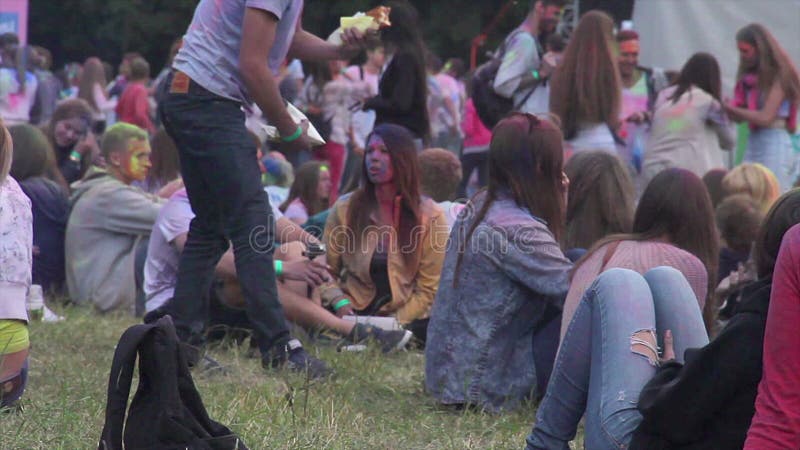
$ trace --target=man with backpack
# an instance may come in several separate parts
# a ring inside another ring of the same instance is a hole
[[[304,0],[240,0],[232,1],[200,0],[165,85],[167,92],[160,106],[161,120],[179,150],[182,172],[192,209],[195,213],[180,260],[173,299],[160,308],[161,313],[172,315],[178,336],[184,344],[190,364],[198,362],[202,356],[203,336],[209,313],[209,291],[217,263],[232,241],[237,274],[243,290],[248,314],[265,368],[286,368],[307,373],[313,379],[329,374],[326,364],[306,353],[299,341],[291,338],[277,294],[273,254],[275,220],[268,205],[268,198],[262,188],[256,145],[248,134],[243,109],[255,102],[279,132],[281,141],[287,150],[307,149],[311,146],[306,123],[296,123],[287,110],[278,88],[277,73],[287,55],[306,60],[342,60],[355,56],[364,43],[364,34],[352,29],[343,30],[341,46],[328,43],[302,29],[300,22]]]
[[[512,111],[532,112],[531,100],[533,91],[538,85],[549,77],[554,67],[552,63],[542,58],[544,54],[543,45],[549,35],[555,32],[564,1],[560,0],[532,0],[529,13],[524,22],[507,36],[503,45],[504,54],[493,83],[494,91],[500,96],[512,99]]]

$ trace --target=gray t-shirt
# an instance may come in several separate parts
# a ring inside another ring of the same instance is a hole
[[[541,66],[539,44],[534,37],[523,29],[518,28],[507,37],[506,44],[506,50],[501,64],[496,75],[493,87],[498,94],[512,99],[517,111],[526,112],[533,112],[536,108],[536,99],[531,93],[531,87],[522,89],[518,86],[525,75]]]
[[[188,30],[184,37],[183,46],[175,58],[173,67],[185,73],[197,83],[212,92],[223,97],[250,104],[251,100],[240,74],[238,66],[244,14],[247,7],[261,9],[270,13],[279,18],[275,39],[266,62],[276,75],[289,50],[303,6],[303,0],[200,0]]]

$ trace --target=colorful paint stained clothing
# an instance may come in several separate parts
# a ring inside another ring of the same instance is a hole
[[[31,283],[32,251],[33,240],[31,202],[21,189],[17,182],[10,175],[0,185],[0,319],[10,319],[27,321],[26,300],[27,291]]]
[[[276,26],[275,35],[266,63],[276,76],[285,58],[294,36],[298,21],[303,9],[303,0],[233,0],[229,1],[201,0],[196,9],[190,26],[183,38],[183,45],[174,59],[173,68],[180,71],[207,90],[219,96],[247,104],[253,103],[239,69],[239,59],[243,20],[246,8],[253,8],[265,11],[278,19]]]
[[[117,309],[133,312],[136,289],[134,270],[135,251],[141,241],[148,238],[164,200],[146,193],[137,188],[124,184],[101,169],[93,168],[83,180],[73,185],[73,193],[70,199],[71,211],[67,226],[65,239],[66,273],[67,285],[71,300],[77,303],[94,305],[99,311],[106,312]]]
[[[701,177],[711,169],[726,167],[726,155],[723,150],[731,151],[735,145],[735,133],[719,102],[702,89],[693,86],[673,102],[671,98],[677,87],[671,87],[663,91],[658,97],[652,121],[652,126],[646,148],[643,167],[643,186],[658,173],[665,169],[676,167],[686,169]]]
[[[506,50],[502,62],[497,72],[493,87],[498,94],[512,99],[518,111],[534,113],[536,108],[533,95],[529,95],[534,86],[523,89],[519,88],[520,82],[534,70],[539,69],[543,52],[541,45],[535,37],[521,27],[511,32],[505,40]]]
[[[427,318],[437,290],[445,253],[445,246],[449,233],[445,216],[441,209],[429,198],[423,198],[421,206],[420,235],[414,242],[417,255],[411,263],[407,263],[399,249],[390,247],[387,260],[392,297],[390,302],[381,308],[380,313],[384,315],[395,315],[400,323],[406,324],[418,319]],[[325,285],[319,290],[323,301],[330,300],[329,295],[344,291],[349,296],[355,310],[362,310],[370,305],[375,296],[375,285],[370,276],[370,262],[381,237],[389,237],[392,243],[397,243],[397,235],[393,227],[379,227],[375,218],[371,217],[373,226],[367,229],[362,236],[354,236],[348,222],[351,195],[347,195],[340,198],[331,210],[326,224],[323,241],[327,244],[327,260],[334,274],[340,275],[339,281]]]

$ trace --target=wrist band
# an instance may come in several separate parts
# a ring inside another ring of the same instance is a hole
[[[76,162],[80,162],[82,158],[82,155],[78,152],[74,150],[70,153],[69,158],[70,159]]]
[[[541,75],[540,75],[538,70],[532,70],[531,73],[533,77],[536,81],[539,81],[541,79]]]
[[[276,277],[278,277],[282,275],[283,271],[283,261],[279,260],[274,260],[274,268]]]
[[[351,304],[349,299],[345,298],[336,303],[333,307],[334,311],[337,311],[342,308],[346,306]]]
[[[286,143],[294,141],[298,139],[303,133],[303,131],[302,126],[298,126],[296,130],[292,135],[285,137],[281,138],[282,142]]]

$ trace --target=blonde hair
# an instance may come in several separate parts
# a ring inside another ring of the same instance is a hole
[[[11,136],[1,117],[0,119],[0,130],[3,130],[0,134],[0,184],[3,184],[8,176],[12,165],[13,149],[13,145]]]
[[[747,194],[760,205],[762,212],[766,212],[780,195],[780,186],[778,180],[771,170],[759,163],[744,163],[731,170],[722,180],[722,186],[725,196],[737,194]]]

